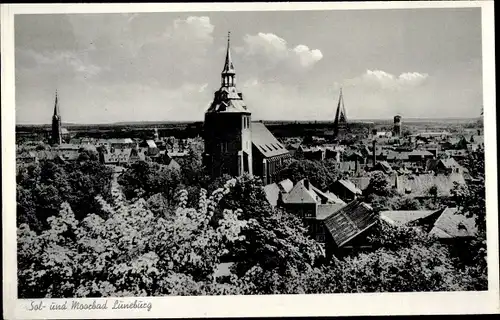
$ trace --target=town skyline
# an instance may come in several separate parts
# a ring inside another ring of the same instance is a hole
[[[231,31],[232,52],[237,76],[236,85],[243,93],[254,120],[273,121],[333,121],[340,87],[343,88],[348,120],[389,119],[400,113],[404,119],[413,118],[441,119],[446,118],[474,119],[479,116],[482,104],[481,37],[480,9],[419,9],[397,10],[290,12],[225,12],[181,13],[30,15],[16,17],[16,125],[50,123],[56,88],[60,98],[62,123],[87,124],[105,124],[125,122],[178,122],[201,121],[216,89],[223,63],[227,31]],[[286,29],[291,26],[298,13],[307,27]],[[338,27],[332,29],[332,35],[321,31],[333,20]],[[362,32],[363,40],[351,37]],[[339,38],[338,46],[329,42]],[[105,21],[110,21],[109,26],[102,28]],[[403,29],[393,30],[396,25]]]

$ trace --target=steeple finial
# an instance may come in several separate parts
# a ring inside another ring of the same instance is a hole
[[[235,73],[231,55],[230,40],[230,31],[228,31],[227,46],[226,57],[223,71],[221,72],[224,74],[233,74]]]
[[[227,48],[225,62],[223,70],[221,74],[221,85],[224,87],[231,87],[235,86],[235,72],[234,67],[231,56],[230,43],[230,30],[228,33],[227,44]]]
[[[58,95],[57,89],[56,88],[55,95],[55,100],[54,111],[53,116],[60,116],[59,110]]]

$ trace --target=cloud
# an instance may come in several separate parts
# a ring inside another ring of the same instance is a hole
[[[184,40],[199,42],[203,42],[212,43],[213,39],[212,34],[214,30],[214,25],[211,24],[209,17],[203,16],[199,17],[195,16],[190,16],[185,19],[175,19],[173,26],[173,30],[170,35],[179,39]]]
[[[343,86],[346,87],[363,87],[367,89],[384,90],[402,90],[423,85],[429,77],[429,75],[425,73],[413,72],[409,72],[401,73],[398,77],[392,74],[381,70],[366,70],[365,74],[340,82],[336,82],[334,86],[336,88]]]
[[[293,49],[295,53],[299,58],[302,66],[307,67],[312,65],[323,58],[321,51],[317,49],[311,50],[306,46],[304,45],[299,45]]]
[[[208,83],[206,83],[200,86],[198,91],[199,93],[203,92],[207,89],[208,85]]]
[[[102,68],[89,62],[86,58],[84,54],[80,54],[68,51],[61,51],[40,53],[27,49],[16,49],[16,65],[24,72],[32,70],[34,71],[42,69],[49,70],[60,73],[62,77],[68,74],[72,74],[78,77],[82,77],[86,79],[96,76],[101,72]]]
[[[299,67],[307,68],[312,66],[323,58],[321,51],[317,49],[311,50],[307,45],[300,44],[295,47],[289,47],[289,46],[286,40],[272,33],[261,33],[261,32],[256,35],[246,35],[244,38],[244,47],[242,51],[249,57],[255,57],[272,65],[283,64],[294,67],[301,66]]]

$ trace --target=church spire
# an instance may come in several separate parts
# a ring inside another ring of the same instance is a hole
[[[55,96],[55,101],[54,108],[53,117],[58,117],[60,118],[59,106],[58,99],[58,94],[56,89]]]
[[[340,88],[340,93],[339,97],[338,104],[334,121],[334,134],[336,138],[341,131],[345,131],[347,128],[347,120],[346,111],[343,98],[342,88]]]
[[[59,104],[57,90],[56,91],[54,110],[52,120],[52,131],[51,138],[52,144],[57,145],[61,144],[62,142],[61,118],[59,110]]]
[[[227,48],[225,62],[223,70],[221,74],[221,85],[224,86],[234,86],[235,84],[235,71],[234,66],[232,61],[230,45],[230,32],[228,32],[227,44]]]

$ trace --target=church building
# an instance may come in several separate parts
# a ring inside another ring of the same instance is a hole
[[[223,70],[221,74],[221,88],[215,92],[213,102],[205,113],[204,130],[204,140],[205,144],[204,163],[209,172],[214,178],[227,174],[233,176],[240,176],[244,174],[256,175],[262,178],[264,184],[271,183],[275,172],[290,158],[289,152],[272,134],[262,123],[251,123],[251,113],[243,99],[243,94],[237,90],[235,69],[232,60],[230,46],[230,39],[228,34],[227,51]]]

